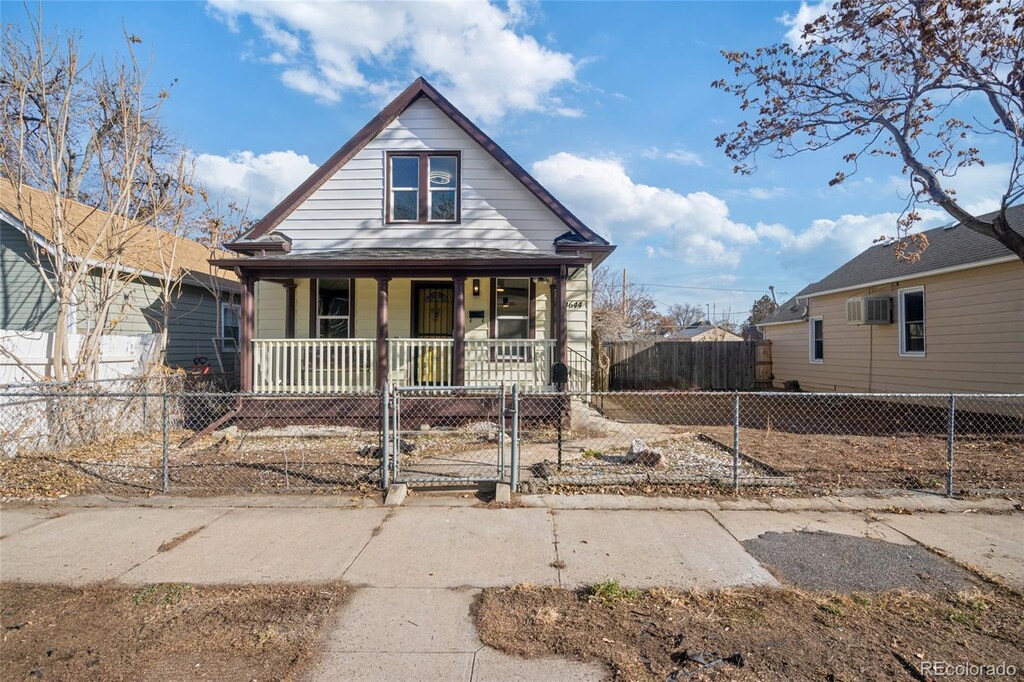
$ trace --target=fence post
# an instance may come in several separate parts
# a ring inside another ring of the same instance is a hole
[[[385,381],[381,394],[382,406],[381,410],[382,416],[382,433],[381,456],[381,483],[382,489],[387,490],[389,486],[389,452],[390,442],[389,423],[390,419],[389,408],[389,402],[390,400],[388,383]]]
[[[169,412],[168,395],[165,389],[162,395],[162,492],[166,495],[169,491]]]
[[[518,492],[519,474],[519,416],[520,408],[518,384],[513,384],[512,391],[513,413],[511,441],[511,461],[510,484],[512,491]]]
[[[733,419],[733,483],[734,491],[738,492],[739,488],[740,438],[739,432],[740,418],[740,396],[739,392],[734,392]]]
[[[947,462],[946,497],[953,497],[954,477],[954,448],[955,426],[955,396],[952,392],[948,397],[947,424]]]

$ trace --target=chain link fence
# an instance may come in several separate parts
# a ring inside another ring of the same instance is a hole
[[[73,386],[49,384],[0,388],[0,497],[79,495],[97,493],[120,495],[375,491],[392,479],[426,486],[507,480],[527,492],[617,491],[656,494],[702,494],[783,495],[881,493],[909,490],[948,495],[1024,494],[1024,395],[970,395],[678,392],[522,393],[513,401],[512,389],[453,389],[354,394],[297,394],[271,397],[216,390],[194,390],[165,383],[141,386]],[[520,466],[512,467],[514,446]]]
[[[911,490],[951,495],[1021,494],[1024,490],[1024,395],[971,395],[672,392],[539,393],[559,403],[557,423],[524,421],[520,431],[524,489],[558,491],[579,489],[694,494],[731,490],[750,495],[781,495],[882,493]]]
[[[229,392],[162,392],[91,391],[55,386],[0,390],[0,496],[55,496],[97,493],[118,495],[304,492],[329,493],[377,489],[380,480],[381,396],[377,394],[316,395],[306,394],[269,399]]]

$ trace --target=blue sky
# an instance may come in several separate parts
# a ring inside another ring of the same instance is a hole
[[[647,283],[653,296],[663,304],[687,301],[731,311],[740,322],[757,296],[773,283],[779,293],[792,293],[820,278],[893,227],[901,207],[899,168],[891,162],[870,162],[840,189],[827,187],[842,152],[775,161],[765,158],[752,178],[734,175],[731,162],[714,146],[714,135],[731,129],[742,118],[732,97],[709,88],[710,81],[729,75],[719,50],[752,48],[785,40],[795,17],[807,18],[817,7],[796,2],[519,2],[475,5],[375,3],[366,5],[218,0],[211,2],[42,2],[45,25],[81,33],[83,51],[107,59],[123,47],[122,26],[142,38],[141,55],[152,62],[150,82],[156,89],[178,79],[163,112],[167,125],[196,155],[199,177],[224,195],[250,202],[254,215],[264,212],[320,164],[417,75],[424,75],[587,223],[608,235],[619,248],[608,264],[629,270],[630,281]],[[991,207],[999,164],[965,173],[957,183],[979,209]],[[25,21],[23,5],[0,1],[4,23]],[[928,213],[930,225],[948,222],[941,215]]]

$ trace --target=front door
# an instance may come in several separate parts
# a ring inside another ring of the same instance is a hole
[[[412,291],[413,301],[412,333],[415,338],[426,339],[452,339],[454,326],[454,288],[451,282],[414,282]],[[417,385],[450,385],[452,361],[452,346],[448,343],[437,344],[425,344],[418,348],[414,360],[415,381]]]

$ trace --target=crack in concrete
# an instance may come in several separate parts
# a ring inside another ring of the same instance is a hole
[[[367,548],[372,541],[378,536],[389,519],[397,512],[397,508],[392,508],[387,511],[379,524],[371,531],[370,536],[354,557],[345,568],[340,577],[343,581],[355,563]]]
[[[551,519],[552,531],[552,538],[555,554],[555,560],[551,565],[555,569],[559,588],[563,587],[562,575],[562,571],[565,564],[561,559],[559,551],[559,545],[555,511],[549,508],[548,513]]]
[[[142,561],[138,562],[121,573],[104,582],[109,583],[118,581],[129,573],[140,567],[149,561],[166,552],[166,550],[162,550],[158,547],[156,552]],[[232,512],[234,509],[229,509],[218,516],[200,528],[207,528]],[[162,542],[161,547],[164,546]]]

